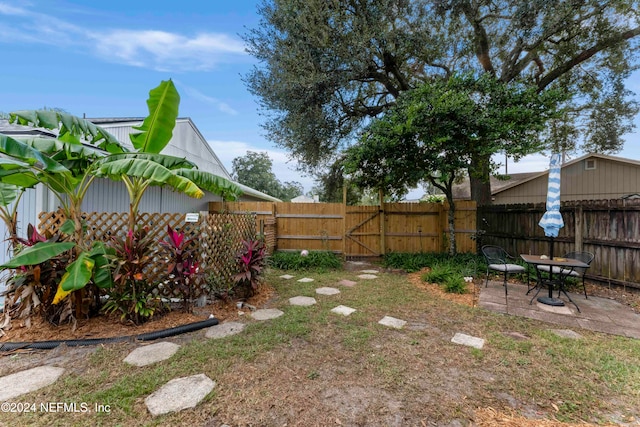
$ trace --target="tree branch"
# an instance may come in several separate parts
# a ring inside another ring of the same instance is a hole
[[[585,50],[552,70],[545,76],[541,79],[538,85],[538,90],[541,91],[543,90],[554,81],[569,71],[576,66],[586,61],[598,53],[621,42],[640,35],[640,26],[622,33],[615,35],[607,39],[601,41],[590,48]]]

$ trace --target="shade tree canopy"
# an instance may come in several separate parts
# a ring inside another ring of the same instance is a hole
[[[291,199],[303,194],[303,187],[301,183],[294,181],[282,183],[276,176],[273,170],[273,162],[266,152],[259,152],[247,151],[246,156],[236,157],[232,162],[232,176],[236,181],[262,192],[285,201],[290,201]]]
[[[640,2],[636,0],[535,0],[518,2],[498,0],[266,0],[259,6],[260,24],[245,35],[249,51],[261,63],[245,77],[248,89],[258,97],[266,119],[264,126],[270,139],[287,150],[308,169],[322,168],[336,159],[343,148],[359,143],[358,134],[369,121],[391,108],[402,93],[437,79],[447,79],[456,73],[487,73],[503,83],[522,82],[540,92],[559,88],[566,92],[565,114],[548,125],[551,132],[544,148],[570,152],[577,149],[611,153],[622,148],[621,135],[629,131],[637,108],[624,85],[625,80],[638,64],[640,25]],[[469,166],[473,198],[482,203],[489,197],[490,153],[475,155]]]

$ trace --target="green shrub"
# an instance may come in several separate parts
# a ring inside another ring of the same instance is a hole
[[[342,261],[340,257],[332,252],[328,251],[313,251],[309,252],[308,256],[303,256],[298,252],[287,252],[277,251],[270,256],[268,260],[269,266],[284,270],[296,270],[319,269],[337,269],[342,268]]]
[[[422,280],[426,282],[432,283],[443,284],[456,275],[459,276],[451,265],[447,264],[437,264],[432,267],[430,271],[422,275]]]
[[[480,257],[475,254],[458,254],[453,257],[446,253],[392,253],[385,254],[382,263],[384,267],[391,268],[402,269],[409,273],[415,272],[427,267],[432,267],[437,264],[445,264],[449,265],[457,272],[464,276],[475,276],[480,271],[484,272],[486,268],[486,264],[483,257]]]
[[[443,289],[444,287],[445,292],[449,293],[462,294],[467,293],[467,284],[462,276],[458,275],[454,275],[446,278],[443,284]]]

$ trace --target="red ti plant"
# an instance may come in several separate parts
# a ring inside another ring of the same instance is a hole
[[[246,296],[251,296],[258,288],[262,280],[262,275],[266,262],[266,248],[264,242],[260,240],[244,240],[242,249],[238,256],[237,264],[240,271],[233,277],[236,287],[236,293]]]
[[[191,311],[192,307],[192,300],[197,297],[194,287],[196,277],[199,271],[199,265],[196,259],[195,252],[195,245],[192,244],[195,239],[185,239],[185,234],[177,231],[168,226],[167,229],[167,237],[159,243],[169,254],[167,273],[173,278],[175,286],[174,289],[180,292],[183,297],[185,311]]]

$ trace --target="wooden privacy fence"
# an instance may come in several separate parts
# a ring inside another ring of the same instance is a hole
[[[256,229],[255,216],[251,214],[212,214],[205,212],[199,215],[197,222],[185,222],[185,214],[175,213],[140,213],[138,219],[138,226],[148,228],[148,233],[154,242],[159,242],[167,236],[167,226],[184,233],[187,238],[193,238],[197,249],[199,268],[205,283],[212,280],[219,284],[230,284],[232,274],[236,273],[236,255],[241,248],[243,240],[255,238]],[[94,212],[82,214],[87,227],[87,240],[109,242],[113,236],[124,237],[128,230],[128,213],[103,213]],[[147,275],[147,280],[154,283],[159,283],[168,279],[167,271],[166,252],[157,244],[152,247],[152,263]],[[55,235],[66,220],[65,215],[59,212],[42,212],[39,216],[39,229],[41,233],[49,232]]]
[[[565,224],[554,241],[554,256],[575,250],[592,252],[595,257],[585,277],[607,283],[640,288],[640,209],[640,200],[602,200],[600,201],[569,201],[561,203],[561,212]],[[544,203],[539,204],[483,206],[479,208],[480,228],[487,230],[482,239],[482,244],[496,244],[504,247],[513,254],[549,254],[549,240],[538,223],[546,208]]]
[[[308,250],[329,250],[350,258],[376,257],[389,252],[438,252],[447,250],[447,219],[448,205],[436,203],[385,203],[380,206],[349,206],[337,203],[209,202],[209,211],[237,213],[250,212],[256,215],[257,231],[265,236],[269,250],[293,251]],[[456,203],[455,227],[458,252],[475,252],[475,243],[472,238],[476,231],[475,221],[476,215],[475,202],[463,201]]]

